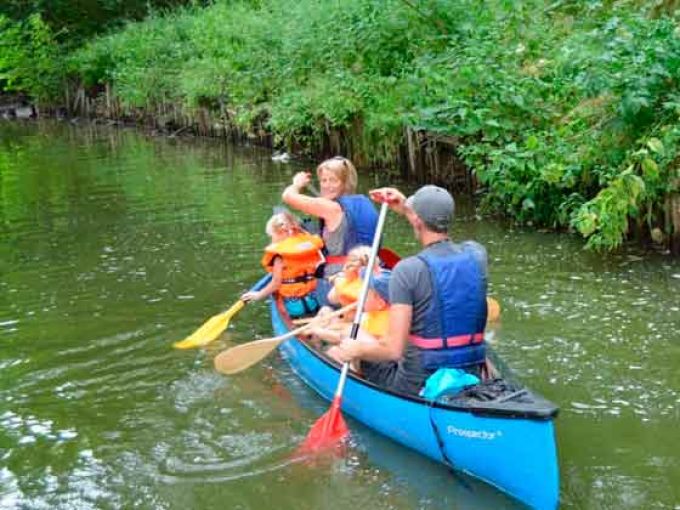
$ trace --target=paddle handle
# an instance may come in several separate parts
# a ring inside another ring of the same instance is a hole
[[[272,273],[267,273],[250,288],[247,292],[256,292],[261,290],[269,284],[272,279]],[[243,309],[247,303],[245,300],[239,299],[236,303],[223,313],[229,315],[230,317],[234,315]]]
[[[356,307],[357,303],[352,303],[344,307],[324,315],[321,317],[317,316],[313,317],[311,321],[301,326],[282,335],[267,340],[269,341],[276,341],[279,343],[297,335],[322,323],[328,319],[334,318],[340,316]]]
[[[387,202],[383,202],[381,206],[379,217],[374,236],[369,259],[366,271],[366,275],[362,283],[361,291],[350,334],[350,340],[356,340],[358,333],[369,288],[370,281],[378,254],[383,230],[388,208]],[[336,389],[335,398],[337,399],[341,398],[349,369],[349,362],[343,364],[339,381]]]

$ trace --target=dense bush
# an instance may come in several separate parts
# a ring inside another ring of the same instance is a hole
[[[431,0],[416,2],[408,0],[268,0],[245,2],[218,0],[205,9],[195,6],[133,24],[116,33],[96,39],[70,55],[68,70],[89,85],[111,82],[118,97],[128,105],[145,107],[170,102],[219,108],[246,130],[264,122],[282,143],[313,145],[338,128],[352,138],[352,146],[370,162],[386,164],[395,159],[406,126],[456,137],[460,155],[486,185],[485,206],[530,224],[578,230],[593,248],[614,248],[625,238],[631,223],[664,229],[664,198],[678,187],[677,145],[679,105],[680,41],[672,1]]]
[[[61,63],[64,56],[52,30],[46,25],[39,14],[33,14],[21,23],[12,22],[9,18],[0,15],[0,90],[24,92],[39,100],[45,100],[51,98],[58,92],[63,79]]]
[[[53,32],[66,35],[66,41],[79,41],[94,34],[116,27],[126,20],[142,19],[151,12],[172,8],[190,1],[198,4],[197,0],[147,0],[143,1],[119,0],[2,0],[0,4],[0,15],[5,17],[15,22],[22,22],[34,15],[39,15]]]

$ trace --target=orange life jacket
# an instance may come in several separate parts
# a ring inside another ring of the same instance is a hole
[[[261,262],[266,271],[272,272],[275,257],[281,257],[283,262],[282,284],[277,292],[283,297],[301,297],[308,294],[316,288],[316,280],[315,273],[317,268],[324,260],[321,250],[323,246],[323,240],[318,236],[307,233],[300,233],[287,238],[282,241],[267,246]]]
[[[348,279],[343,275],[339,275],[334,279],[333,284],[336,294],[336,296],[341,306],[344,307],[357,301],[359,298],[362,286],[362,279],[358,276],[352,279]]]
[[[364,312],[364,318],[361,327],[367,332],[379,338],[387,334],[389,323],[389,309],[387,310],[382,310],[370,312]]]

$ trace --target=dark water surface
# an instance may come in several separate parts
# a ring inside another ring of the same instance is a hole
[[[303,166],[272,163],[269,152],[208,142],[148,138],[136,131],[52,124],[0,123],[0,509],[115,509],[121,508],[186,509],[454,509],[518,508],[517,504],[486,485],[449,474],[445,469],[351,422],[354,442],[345,459],[310,467],[291,464],[288,457],[327,405],[301,384],[276,354],[238,377],[223,377],[212,371],[212,357],[227,345],[271,335],[265,304],[250,306],[234,319],[225,336],[205,350],[175,351],[170,346],[233,301],[259,277],[264,224],[289,177]],[[680,263],[663,255],[628,251],[605,257],[583,251],[581,242],[569,236],[523,231],[476,217],[470,207],[461,206],[454,237],[473,237],[486,244],[490,254],[491,287],[504,309],[496,349],[525,382],[561,406],[557,429],[560,458],[563,508],[680,509]],[[386,243],[405,255],[417,249],[405,220],[389,217]],[[391,182],[387,175],[362,176],[362,189]]]

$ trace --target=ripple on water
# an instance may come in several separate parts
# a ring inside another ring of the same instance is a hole
[[[24,417],[10,410],[0,415],[0,428],[4,429],[9,437],[12,437],[18,445],[28,445],[36,443],[39,439],[44,440],[58,442],[68,441],[79,436],[75,430],[70,428],[64,429],[55,429],[53,420],[47,419],[40,419],[33,415],[28,415]]]
[[[287,420],[282,420],[272,428],[271,402],[252,397],[251,391],[268,391],[268,384],[259,379],[249,382],[247,376],[238,380],[243,384],[235,384],[236,380],[222,377],[212,371],[199,370],[189,373],[170,385],[167,394],[175,409],[183,415],[186,421],[180,433],[176,431],[157,442],[153,449],[153,455],[158,461],[157,467],[163,480],[168,483],[180,483],[198,480],[205,482],[223,482],[256,476],[285,468],[290,462],[287,458],[291,450],[291,436]]]
[[[0,508],[7,510],[19,509],[23,498],[23,493],[20,488],[16,476],[8,468],[4,467],[0,469]]]
[[[173,397],[175,409],[181,412],[186,413],[193,406],[201,402],[210,401],[214,400],[215,392],[229,387],[230,380],[219,375],[212,371],[200,370],[188,374],[183,378],[172,383],[169,394]]]
[[[9,333],[16,332],[18,328],[17,327],[20,321],[19,319],[7,319],[9,320],[0,321],[0,330],[2,330],[2,333]]]

